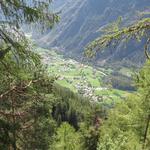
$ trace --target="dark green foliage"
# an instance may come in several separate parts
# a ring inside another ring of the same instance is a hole
[[[52,114],[53,118],[57,121],[59,125],[63,122],[67,122],[66,121],[76,129],[76,130],[79,129],[79,125],[80,123],[85,121],[87,124],[91,125],[93,122],[94,115],[93,115],[95,111],[96,107],[96,105],[95,104],[91,104],[88,99],[82,97],[77,94],[74,93],[68,89],[61,87],[57,85],[54,86],[55,95],[56,97],[60,97],[55,101],[54,102],[52,110]]]
[[[0,137],[0,149],[4,149],[4,150],[8,148],[9,145],[13,144],[13,140],[9,135],[9,133],[12,133],[13,129],[14,129],[13,124],[9,124],[9,123],[1,119],[0,122],[0,134],[1,132]]]
[[[86,125],[82,124],[81,127],[80,132],[82,136],[81,136],[84,147],[85,150],[97,150],[97,147],[99,139],[99,130],[94,126],[87,127]]]
[[[53,105],[52,114],[53,118],[57,121],[59,125],[63,122],[67,122],[69,123],[77,129],[78,127],[78,123],[77,112],[76,112],[74,107],[73,109],[71,105],[70,107],[69,100],[67,99],[66,101],[62,100],[61,101],[56,103],[54,107]]]
[[[23,136],[24,136],[24,140],[23,149],[27,149],[26,150],[30,149],[34,149],[47,150],[49,149],[52,142],[52,137],[55,132],[56,128],[56,124],[51,117],[40,117],[40,118],[36,120],[36,122],[30,130],[29,129],[30,134],[26,134],[26,131]]]
[[[103,78],[103,82],[104,86],[105,84],[109,84],[113,87],[111,88],[119,89],[125,91],[135,91],[136,89],[134,86],[134,84],[131,77],[128,77],[123,75],[116,72],[108,76]]]
[[[46,95],[52,93],[52,85],[55,79],[56,78],[50,78],[46,72],[45,68],[41,65],[40,58],[38,55],[32,52],[32,47],[24,35],[19,28],[22,23],[26,23],[43,22],[43,27],[49,26],[55,23],[55,14],[49,12],[49,1],[42,2],[38,1],[30,1],[33,4],[27,3],[29,1],[1,0],[0,5],[1,12],[2,17],[0,21],[0,85],[1,83],[0,92],[0,149],[28,149],[32,149],[30,145],[33,139],[35,145],[41,149],[48,149],[49,143],[49,139],[52,135],[54,131],[49,129],[51,123],[47,123],[48,127],[45,126],[46,119],[51,120],[50,107],[46,107],[49,98],[53,98]],[[43,126],[38,121],[43,119]],[[44,136],[48,138],[44,140]],[[53,17],[50,19],[49,17]]]
[[[1,119],[0,126],[0,135],[2,135],[0,145],[2,148],[5,144],[6,150],[9,146],[16,150],[18,146],[23,149],[26,149],[31,142],[26,142],[26,136],[28,140],[31,135],[34,126],[38,127],[39,123],[37,121],[40,117],[45,117],[45,119],[51,119],[50,112],[50,105],[48,108],[48,102],[49,98],[54,98],[46,95],[45,94],[52,92],[52,87],[53,79],[49,78],[42,68],[36,68],[31,71],[30,67],[25,67],[20,61],[19,65],[13,59],[5,57],[1,62],[0,67],[1,76],[0,81],[1,85],[0,92],[0,121]],[[30,138],[35,138],[38,134],[44,137],[44,131],[39,134],[36,130],[36,135]],[[47,133],[49,128],[43,130],[45,130]],[[36,142],[41,142],[40,140],[36,140]],[[9,69],[5,68],[9,66]],[[43,144],[43,149],[45,149],[44,146]],[[42,127],[39,129],[42,130]],[[40,67],[40,62],[39,65]],[[44,128],[47,126],[43,127]]]

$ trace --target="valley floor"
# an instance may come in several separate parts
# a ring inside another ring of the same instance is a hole
[[[103,77],[107,77],[112,71],[111,69],[99,68],[93,68],[92,66],[86,65],[69,58],[64,58],[64,56],[60,54],[57,54],[55,51],[41,48],[37,48],[38,53],[42,56],[42,61],[43,59],[44,64],[48,65],[48,70],[51,75],[53,75],[58,76],[58,80],[56,82],[60,85],[67,88],[76,93],[78,93],[85,97],[87,97],[91,99],[91,101],[108,104],[113,104],[117,101],[119,101],[125,97],[127,93],[126,91],[116,89],[112,88],[109,84],[107,85],[103,83]]]

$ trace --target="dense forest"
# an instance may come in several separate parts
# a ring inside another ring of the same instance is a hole
[[[146,42],[143,45],[143,52],[146,58],[145,64],[133,76],[132,81],[132,86],[127,84],[131,84],[131,78],[124,76],[119,77],[118,73],[112,73],[111,88],[117,88],[123,90],[128,90],[125,98],[121,99],[115,103],[108,104],[90,100],[92,97],[85,97],[78,92],[75,92],[68,88],[62,86],[56,82],[60,77],[50,73],[46,65],[43,63],[41,55],[36,52],[34,43],[27,38],[22,28],[25,25],[35,27],[37,32],[44,33],[48,30],[52,30],[61,19],[60,12],[50,11],[52,0],[1,0],[0,3],[0,150],[150,150],[150,62],[149,48],[150,44],[150,18],[145,16],[133,23],[127,26],[120,26],[121,20],[121,16],[114,22],[110,24],[103,29],[104,34],[92,41],[85,47],[84,52],[85,58],[92,59],[100,51],[104,51],[109,48],[117,46],[120,42],[125,41],[127,44],[131,39],[143,43],[143,38]],[[103,84],[108,84],[106,75]],[[97,3],[93,6],[98,7]],[[148,17],[150,13],[147,11]],[[93,1],[90,2],[92,6]]]

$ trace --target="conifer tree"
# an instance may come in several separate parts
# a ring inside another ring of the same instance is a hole
[[[105,150],[103,149],[111,150],[120,149],[118,150],[125,149],[131,149],[140,150],[138,149],[148,150],[150,146],[149,140],[150,132],[149,128],[150,124],[150,117],[149,119],[150,114],[149,97],[150,93],[149,88],[149,72],[150,60],[149,53],[150,37],[149,33],[150,29],[150,18],[145,18],[141,20],[128,27],[119,28],[117,23],[113,24],[108,27],[113,30],[105,30],[110,31],[105,34],[101,37],[97,39],[87,46],[85,53],[86,55],[91,57],[95,55],[98,51],[109,47],[117,45],[120,41],[125,40],[129,41],[132,37],[140,42],[142,38],[146,38],[147,42],[144,48],[145,54],[147,58],[147,61],[143,68],[139,73],[139,74],[135,76],[136,80],[135,81],[137,89],[138,89],[136,93],[130,95],[124,102],[120,102],[120,104],[117,104],[114,109],[109,112],[108,118],[100,129],[100,136],[98,150]]]
[[[49,77],[43,66],[41,65],[40,58],[37,54],[33,52],[32,48],[32,44],[27,40],[24,34],[21,30],[21,26],[24,24],[32,24],[30,23],[40,24],[41,28],[45,28],[52,27],[58,20],[57,14],[50,12],[49,6],[50,0],[40,1],[36,1],[32,0],[28,1],[24,0],[0,0],[0,10],[1,14],[0,25],[0,85],[1,83],[0,92],[0,149],[15,149],[13,150],[22,149],[27,149],[32,142],[27,140],[30,139],[35,138],[40,132],[44,135],[46,133],[41,131],[45,128],[41,126],[37,133],[33,131],[37,131],[35,127],[40,126],[39,121],[41,117],[50,118],[50,110],[45,107],[44,103],[48,104],[48,100],[51,96],[53,83],[55,79]],[[48,145],[48,139],[41,149],[45,149]],[[42,143],[39,138],[36,142]],[[49,133],[48,137],[50,137],[53,132]],[[34,137],[31,134],[35,133]],[[48,127],[47,130],[48,133]]]

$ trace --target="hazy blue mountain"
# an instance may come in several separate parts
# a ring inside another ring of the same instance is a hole
[[[130,24],[139,19],[137,11],[148,11],[148,7],[150,4],[150,0],[59,0],[54,2],[55,7],[61,9],[61,20],[59,24],[51,31],[46,34],[40,38],[40,43],[47,47],[57,47],[62,50],[68,55],[72,55],[78,57],[82,53],[85,46],[91,41],[102,34],[99,31],[98,33],[99,29],[116,20],[119,16],[123,16],[123,26]],[[131,42],[125,48],[124,43],[120,43],[120,45],[113,50],[107,50],[103,53],[98,55],[96,62],[101,65],[102,65],[108,62],[118,63],[119,62],[126,62],[130,63],[130,60],[136,64],[139,63],[140,65],[142,60],[144,56],[141,50],[141,44],[133,42]]]
[[[56,11],[59,10],[63,9],[63,8],[66,4],[66,2],[67,4],[69,0],[56,0],[52,1],[51,7],[53,7]]]

